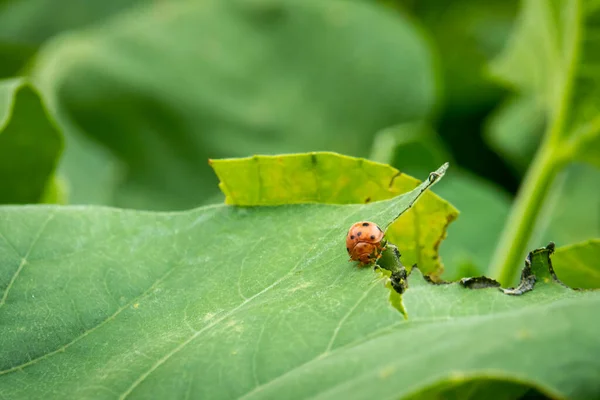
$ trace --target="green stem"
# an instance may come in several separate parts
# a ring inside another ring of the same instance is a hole
[[[504,285],[510,285],[522,266],[529,242],[543,204],[556,174],[568,162],[574,147],[570,146],[565,137],[566,133],[565,126],[572,95],[576,67],[579,60],[580,42],[582,35],[582,12],[580,0],[573,0],[568,19],[572,25],[564,59],[566,63],[562,79],[555,79],[551,82],[558,87],[557,95],[550,111],[551,123],[548,130],[545,134],[543,143],[538,150],[519,190],[507,222],[496,249],[491,268],[492,275]]]
[[[510,285],[513,281],[523,264],[528,244],[543,202],[548,193],[553,180],[557,172],[559,161],[561,157],[557,157],[553,141],[547,140],[538,150],[521,186],[499,242],[496,248],[496,253],[493,258],[491,273],[502,285]]]

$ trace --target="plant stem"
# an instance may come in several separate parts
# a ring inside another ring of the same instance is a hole
[[[550,112],[552,122],[549,127],[520,188],[501,236],[494,255],[490,272],[504,286],[510,285],[516,277],[518,270],[522,267],[524,257],[543,204],[556,174],[568,160],[570,149],[565,140],[565,125],[572,94],[575,71],[579,57],[581,30],[581,6],[579,0],[574,0],[572,20],[574,26],[565,58],[567,60],[565,74],[561,79],[552,82],[559,88]]]
[[[581,43],[582,31],[582,8],[580,0],[573,0],[568,18],[571,24],[568,37],[566,41],[568,45],[562,49],[565,53],[563,60],[565,68],[556,70],[558,74],[565,74],[550,81],[555,90],[550,91],[557,94],[549,111],[551,123],[545,133],[543,142],[537,152],[520,188],[495,252],[490,272],[503,285],[510,285],[516,277],[518,271],[523,264],[524,257],[543,204],[556,174],[568,161],[572,156],[573,146],[569,146],[565,136],[568,132],[565,127],[570,106]]]
[[[546,140],[538,150],[520,188],[492,260],[491,275],[504,286],[511,285],[519,270],[523,265],[527,247],[544,199],[547,195],[553,180],[562,163],[563,157],[557,155],[555,140]]]

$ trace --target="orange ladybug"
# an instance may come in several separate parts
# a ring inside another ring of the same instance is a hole
[[[367,221],[361,221],[352,225],[349,230],[346,239],[346,248],[351,257],[351,261],[359,261],[361,265],[367,265],[378,258],[385,245],[383,241],[384,233],[382,229],[375,223]]]

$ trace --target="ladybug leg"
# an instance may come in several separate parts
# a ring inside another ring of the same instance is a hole
[[[382,246],[380,252],[380,254],[385,250],[388,248],[388,243],[387,241],[383,241],[381,242]]]
[[[374,255],[375,253],[375,259],[376,261],[380,259],[383,253],[387,248],[388,242],[384,240],[384,241],[381,242],[381,247],[375,250]]]
[[[373,264],[377,262],[377,261],[381,256],[381,252],[376,249],[375,249],[373,253],[369,255],[369,259],[371,264]]]

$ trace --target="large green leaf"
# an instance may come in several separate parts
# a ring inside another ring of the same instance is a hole
[[[357,204],[388,199],[411,190],[419,185],[420,181],[389,166],[358,158],[343,156],[333,153],[311,153],[280,156],[255,156],[250,158],[214,160],[211,164],[220,180],[219,185],[226,196],[226,203],[246,206],[291,204],[304,203]],[[444,269],[437,253],[440,242],[445,238],[448,225],[458,216],[457,210],[451,205],[432,193],[425,193],[421,201],[401,216],[388,230],[387,234],[389,239],[398,245],[406,262],[410,265],[417,263],[423,271],[433,275],[439,275]]]
[[[170,209],[188,208],[209,201],[217,194],[215,177],[205,161],[213,158],[323,150],[331,150],[353,155],[365,155],[375,132],[389,125],[429,115],[437,96],[430,52],[417,30],[407,18],[389,13],[378,5],[336,0],[325,2],[315,0],[233,1],[210,0],[201,2],[151,2],[96,28],[63,36],[50,43],[40,55],[34,74],[49,95],[55,98],[62,120],[69,122],[120,159],[125,168],[124,180],[109,203],[139,208]],[[80,172],[83,167],[76,165],[67,174]]]
[[[210,206],[186,212],[155,213],[92,207],[0,207],[0,272],[2,333],[0,337],[0,396],[8,398],[310,398],[383,398],[439,394],[492,379],[496,395],[518,392],[528,385],[555,397],[594,398],[600,394],[597,330],[599,321],[591,317],[600,305],[600,294],[576,292],[541,278],[533,291],[521,296],[508,296],[494,289],[468,290],[456,284],[435,286],[425,283],[415,269],[403,299],[408,321],[390,304],[384,276],[348,263],[343,241],[349,224],[367,218],[387,227],[430,183],[426,182],[413,191],[389,200],[361,205],[324,205],[320,204],[255,207]],[[548,266],[548,252],[538,251],[532,257],[534,273]]]
[[[61,134],[46,110],[45,106],[36,89],[26,81],[18,79],[0,81],[0,204],[17,204],[47,202],[64,202],[64,191],[59,181],[54,178],[54,171],[62,150],[63,143]]]

